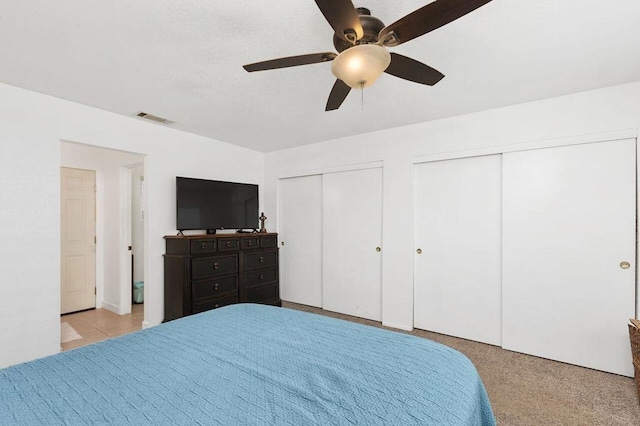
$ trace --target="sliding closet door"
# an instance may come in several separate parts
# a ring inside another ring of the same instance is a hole
[[[322,175],[313,175],[279,180],[279,229],[281,245],[280,252],[280,291],[282,300],[318,307],[322,307]]]
[[[381,303],[382,283],[381,254],[376,248],[381,247],[382,231],[382,168],[368,169],[326,174],[323,177],[323,308],[328,310],[379,321],[381,320]]]
[[[415,165],[415,246],[421,253],[415,253],[414,292],[414,327],[496,345],[501,344],[501,155],[488,156],[424,163]]]
[[[504,197],[503,225],[503,348],[624,375],[633,375],[626,323],[635,313],[635,213],[636,207],[635,140],[615,141],[511,153],[503,155]]]

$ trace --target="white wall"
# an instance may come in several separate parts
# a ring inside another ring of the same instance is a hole
[[[121,265],[121,258],[123,243],[123,233],[121,216],[122,206],[122,198],[121,171],[123,167],[144,162],[144,156],[126,152],[67,142],[62,142],[60,146],[61,152],[60,161],[62,167],[96,170],[96,183],[97,187],[96,200],[96,271],[97,307],[103,307],[121,314],[130,312],[130,290],[121,289],[121,274],[124,268],[129,269],[130,265]]]
[[[60,346],[59,323],[60,307],[59,204],[60,184],[58,140],[50,136],[54,127],[46,120],[39,126],[29,126],[16,116],[16,108],[0,94],[0,139],[0,248],[0,346],[0,367],[54,353]],[[25,121],[30,113],[26,111],[31,102],[36,101],[36,96],[27,93],[22,102]]]
[[[420,124],[334,140],[270,153],[266,155],[265,172],[265,213],[273,227],[277,222],[277,186],[279,174],[306,171],[382,160],[384,165],[383,214],[383,323],[400,328],[411,328],[413,324],[413,184],[414,157],[550,139],[598,133],[640,127],[640,82],[628,84],[429,122]]]
[[[218,141],[17,88],[0,83],[0,233],[3,237],[0,243],[0,350],[0,367],[55,353],[59,350],[59,257],[59,195],[60,141],[69,141],[138,153],[146,155],[147,220],[145,224],[147,265],[145,273],[145,325],[155,325],[163,320],[163,272],[164,234],[175,234],[175,175],[262,184],[264,175],[264,154]]]
[[[277,223],[277,177],[279,173],[301,171],[382,160],[384,165],[383,258],[383,323],[401,327],[412,327],[413,312],[413,157],[432,154],[640,127],[640,82],[629,84],[341,139],[271,153],[267,155],[232,145],[6,85],[0,84],[0,233],[3,237],[0,248],[0,367],[55,353],[59,348],[59,189],[60,141],[69,141],[138,153],[146,156],[147,218],[146,222],[145,325],[157,325],[163,318],[163,271],[164,235],[175,233],[175,175],[261,184],[261,209],[269,218],[266,228],[273,229]]]

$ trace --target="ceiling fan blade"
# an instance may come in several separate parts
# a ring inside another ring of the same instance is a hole
[[[328,99],[325,111],[329,111],[338,109],[346,98],[352,88],[339,79],[337,79],[332,89]]]
[[[356,10],[351,0],[314,0],[328,22],[334,30],[336,35],[344,40],[353,42],[360,39],[365,34]],[[348,34],[354,34],[355,38],[350,40]]]
[[[391,53],[391,62],[385,71],[387,73],[400,78],[418,83],[432,86],[439,82],[444,76],[442,73],[423,63],[402,55],[395,53]]]
[[[338,55],[332,52],[325,52],[323,53],[317,53],[280,58],[244,65],[243,67],[246,71],[250,72],[284,68],[331,61]]]
[[[492,1],[490,0],[437,0],[415,11],[382,29],[379,34],[378,40],[383,40],[383,45],[388,46],[396,46],[432,31],[457,19]],[[394,33],[393,37],[388,35]]]

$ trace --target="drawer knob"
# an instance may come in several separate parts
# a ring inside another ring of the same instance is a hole
[[[285,243],[283,240],[281,243],[281,246],[284,246],[285,244]]]
[[[376,252],[380,252],[381,251],[381,247],[376,247]]]
[[[630,263],[625,261],[624,261],[620,263],[620,267],[623,269],[629,269],[630,267]]]
[[[263,280],[264,279],[264,275],[262,274],[260,274],[259,277],[260,280]]]
[[[227,242],[226,243],[226,247],[231,247],[231,242],[229,241]]]
[[[218,308],[219,306],[219,304],[215,304],[214,307],[214,308]]]
[[[218,269],[220,265],[219,264],[218,262],[214,262],[213,267],[214,269]]]
[[[264,257],[260,256],[262,257],[259,257],[259,261],[260,263],[264,263]]]
[[[252,241],[248,241],[248,246],[252,246]]]
[[[416,251],[417,254],[421,254],[422,253],[422,249],[418,248]]]
[[[218,290],[219,289],[219,285],[220,284],[216,283],[214,285],[214,290]]]
[[[206,243],[202,243],[201,246],[202,249],[206,249]]]

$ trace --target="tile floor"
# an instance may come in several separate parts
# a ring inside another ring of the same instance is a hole
[[[132,307],[132,313],[125,315],[118,315],[106,309],[95,309],[61,316],[61,322],[67,322],[83,338],[60,344],[64,352],[65,351],[129,333],[140,330],[142,322],[144,318],[144,311],[143,304],[134,304]]]

